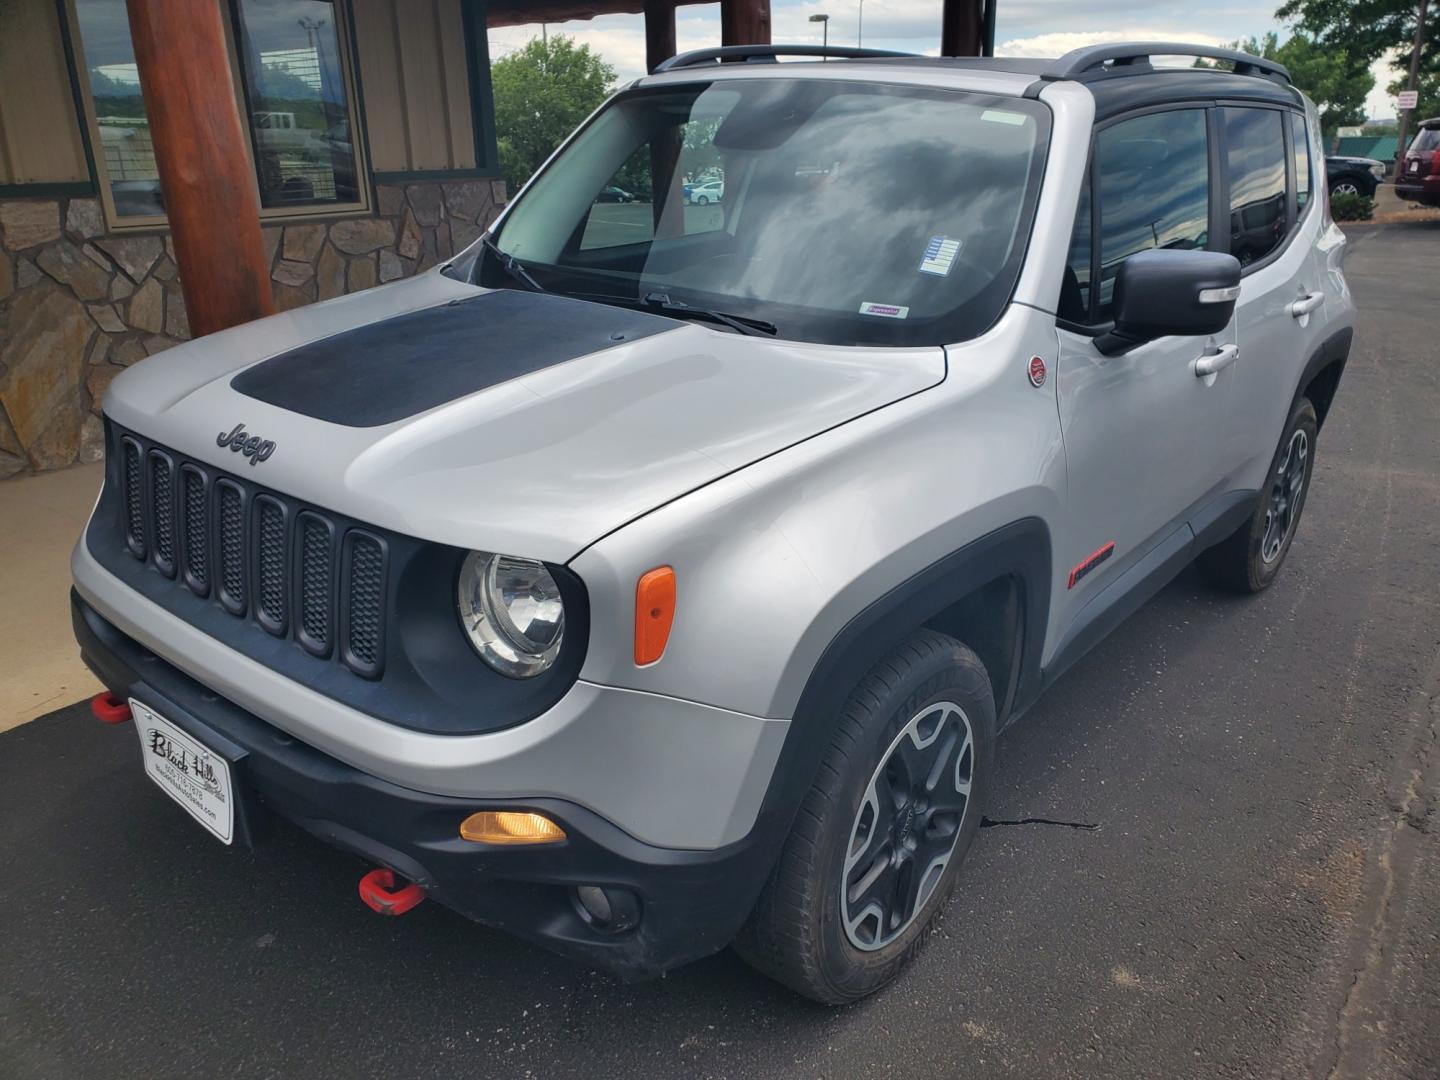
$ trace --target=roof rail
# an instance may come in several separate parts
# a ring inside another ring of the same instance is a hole
[[[664,61],[655,68],[654,74],[700,66],[713,62],[721,64],[729,62],[774,62],[781,56],[814,57],[850,59],[912,57],[916,54],[885,50],[837,46],[783,45],[749,45],[720,47],[695,50],[679,54]]]
[[[1187,56],[1233,62],[1235,74],[1266,78],[1290,84],[1290,74],[1284,65],[1249,54],[1219,47],[1169,42],[1141,42],[1090,46],[1074,50],[1061,57],[1043,77],[1049,80],[1082,79],[1087,75],[1102,72],[1116,74],[1133,73],[1148,70],[1151,56]]]

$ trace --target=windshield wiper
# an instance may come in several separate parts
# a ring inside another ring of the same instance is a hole
[[[506,273],[532,291],[543,293],[547,291],[514,256],[500,249],[487,233],[481,236],[481,244],[495,256]]]
[[[747,336],[774,336],[778,334],[778,326],[765,320],[690,305],[682,301],[672,299],[667,293],[652,292],[641,298],[635,298],[595,293],[574,293],[566,294],[573,298],[645,310],[663,312],[678,318],[690,318],[719,323]]]

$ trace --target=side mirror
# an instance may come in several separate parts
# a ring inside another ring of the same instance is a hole
[[[1114,289],[1114,330],[1095,338],[1096,348],[1106,356],[1118,355],[1150,341],[1167,336],[1206,336],[1221,333],[1230,322],[1240,290],[1241,264],[1232,255],[1208,251],[1158,249],[1133,254],[1121,264]]]

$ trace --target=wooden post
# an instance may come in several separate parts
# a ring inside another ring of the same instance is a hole
[[[771,44],[770,0],[721,0],[721,17],[722,45]]]
[[[982,56],[984,29],[983,6],[984,0],[944,0],[942,12],[941,55],[961,57]]]
[[[247,151],[246,135],[234,95],[220,5],[213,0],[127,0],[132,40],[192,335],[198,337],[272,313],[273,298],[260,230],[256,180]]]
[[[677,52],[675,3],[671,0],[644,0],[644,17],[647,70],[653,72],[660,63],[674,56]]]

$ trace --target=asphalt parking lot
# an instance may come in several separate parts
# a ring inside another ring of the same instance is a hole
[[[373,916],[355,897],[362,864],[289,829],[256,851],[226,851],[141,776],[133,732],[100,727],[77,705],[0,736],[0,1076],[17,1078],[410,1075],[426,1077],[1435,1077],[1440,1074],[1440,367],[1440,224],[1357,227],[1348,269],[1362,310],[1356,350],[1324,434],[1307,510],[1281,580],[1259,600],[1220,597],[1187,572],[1071,672],[1000,745],[1001,783],[989,816],[999,823],[1039,818],[1075,824],[998,824],[982,832],[939,933],[895,987],[849,1010],[829,1010],[797,999],[724,954],[654,982],[630,987],[464,921],[431,903],[396,921]]]

